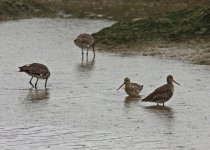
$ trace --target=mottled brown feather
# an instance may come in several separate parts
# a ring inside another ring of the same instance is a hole
[[[139,96],[139,94],[143,87],[143,85],[140,85],[136,83],[129,83],[125,84],[125,92],[130,96],[135,96],[135,97]]]
[[[91,35],[87,33],[82,33],[84,34],[80,34],[74,41],[77,46],[81,48],[91,48],[89,47],[93,46],[94,42],[94,39],[92,35],[91,37]]]
[[[32,64],[21,66],[23,67],[18,67],[21,69],[19,70],[27,73],[32,76],[34,75],[35,76],[39,76],[44,79],[49,77],[50,73],[48,69],[45,65],[38,63],[32,63]]]
[[[166,84],[162,86],[153,91],[153,92],[143,99],[142,100],[142,101],[146,101],[159,103],[163,103],[169,100],[173,95],[173,93],[174,89],[173,84]]]

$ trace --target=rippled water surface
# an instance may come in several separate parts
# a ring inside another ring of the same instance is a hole
[[[0,24],[0,64],[0,138],[0,149],[24,150],[33,149],[53,149],[51,150],[88,149],[94,150],[103,149],[156,149],[177,150],[182,149],[186,150],[209,149],[210,145],[210,99],[210,89],[209,82],[210,66],[205,66],[193,65],[175,61],[145,57],[129,54],[115,54],[96,51],[96,59],[92,61],[92,54],[90,50],[89,59],[81,60],[81,50],[73,44],[73,40],[80,32],[95,32],[104,27],[112,24],[112,22],[96,20],[80,20],[72,19],[68,20],[56,19],[28,19],[30,20],[9,21]],[[157,107],[152,103],[144,103],[138,100],[127,97],[123,90],[115,91],[119,86],[125,77],[130,77],[133,82],[144,84],[144,88],[141,94],[144,97],[155,88],[166,83],[165,79],[168,74],[172,74],[177,82],[182,86],[175,86],[175,91],[174,95],[170,101],[166,103],[166,107]],[[48,81],[48,89],[44,91],[44,80],[40,80],[38,84],[38,90],[32,89],[29,83],[30,78],[27,74],[18,72],[18,66],[34,62],[39,62],[47,65],[51,72],[51,75]]]

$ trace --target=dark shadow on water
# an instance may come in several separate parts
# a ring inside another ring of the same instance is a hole
[[[156,115],[157,115],[161,118],[162,117],[170,118],[174,118],[174,112],[172,108],[168,106],[164,106],[158,105],[160,106],[154,105],[156,106],[146,106],[145,109],[148,110]]]
[[[29,88],[29,91],[26,98],[25,97],[26,100],[35,101],[44,100],[48,100],[49,98],[49,93],[48,89],[35,89],[31,88],[30,90]]]
[[[167,111],[169,112],[173,109],[171,107],[158,105],[153,105],[155,106],[148,106],[145,108],[149,109],[154,110]]]
[[[81,63],[77,65],[77,70],[80,72],[85,72],[90,71],[94,69],[95,62],[95,58],[94,57],[90,60],[89,61],[88,57],[86,57],[86,60],[82,59]]]
[[[126,98],[125,96],[124,105],[125,107],[129,108],[133,105],[137,104],[141,99],[141,95],[140,97],[133,97],[127,96]]]

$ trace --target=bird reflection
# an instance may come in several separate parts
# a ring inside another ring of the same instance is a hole
[[[45,100],[49,99],[49,93],[48,89],[35,90],[31,89],[30,89],[28,94],[26,98],[28,100],[34,101],[39,100]]]
[[[93,57],[91,61],[88,60],[88,56],[86,59],[87,60],[82,59],[81,64],[78,65],[77,68],[78,71],[83,72],[93,70],[95,62],[95,58]]]
[[[136,104],[137,103],[138,103],[141,98],[141,96],[137,97],[134,97],[129,96],[125,97],[124,103],[126,108],[127,107],[131,107],[131,106]]]
[[[165,106],[156,105],[152,106],[146,106],[145,108],[150,111],[155,113],[157,115],[169,118],[174,118],[174,113],[172,108],[168,106]]]
[[[155,116],[154,121],[158,121],[155,124],[155,126],[160,127],[162,125],[164,125],[164,134],[173,134],[174,132],[174,125],[175,119],[174,112],[172,108],[167,106],[158,106],[154,105],[156,106],[151,106],[143,107],[150,112],[151,112],[152,117],[153,116]]]

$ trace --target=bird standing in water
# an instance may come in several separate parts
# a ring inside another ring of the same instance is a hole
[[[87,33],[83,33],[79,35],[74,41],[75,45],[81,48],[82,50],[82,60],[83,58],[84,53],[83,50],[85,48],[87,49],[87,53],[86,53],[88,57],[88,54],[89,48],[92,48],[94,56],[95,59],[95,41],[92,35],[91,35]]]
[[[37,86],[38,79],[45,79],[45,88],[46,90],[47,81],[50,75],[50,73],[48,69],[45,65],[38,63],[33,63],[31,64],[25,65],[21,67],[19,67],[20,71],[18,72],[24,72],[31,76],[32,76],[31,80],[29,82],[34,88],[35,87],[36,90]],[[35,86],[33,85],[31,81],[32,81],[33,77],[38,78],[37,79],[35,85]]]
[[[142,100],[142,101],[149,102],[153,102],[157,103],[157,105],[160,103],[162,103],[164,107],[164,103],[168,101],[173,95],[174,91],[174,87],[173,82],[179,85],[181,85],[174,80],[172,75],[168,75],[167,78],[167,84],[164,85],[160,87],[153,91],[153,92],[143,99]]]
[[[143,87],[143,85],[140,85],[136,83],[131,83],[129,78],[125,78],[124,81],[124,83],[116,90],[119,90],[124,84],[125,86],[125,91],[129,96],[134,97],[139,97],[139,94]]]

